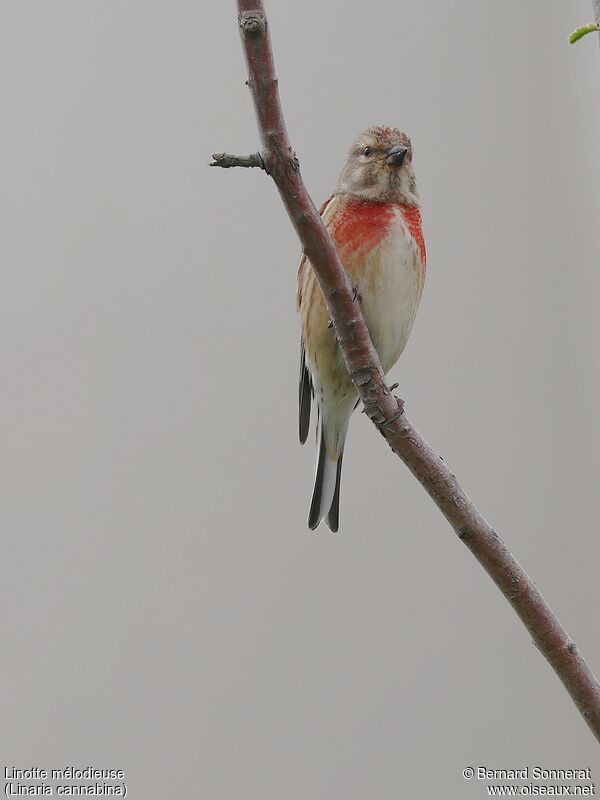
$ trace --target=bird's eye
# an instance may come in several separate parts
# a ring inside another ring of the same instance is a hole
[[[372,148],[368,146],[366,146],[362,151],[362,155],[367,157],[371,154],[372,150]]]

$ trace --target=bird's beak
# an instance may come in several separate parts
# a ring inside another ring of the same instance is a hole
[[[391,166],[402,166],[408,151],[407,147],[400,145],[396,145],[391,148],[387,153],[386,158],[386,163]]]

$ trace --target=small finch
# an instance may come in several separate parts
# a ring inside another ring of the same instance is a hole
[[[395,128],[375,126],[360,134],[351,148],[334,193],[323,205],[320,212],[351,282],[385,373],[393,367],[406,346],[421,297],[425,276],[426,253],[412,159],[412,146],[408,136]],[[312,398],[317,402],[319,450],[308,524],[313,531],[324,519],[333,532],[338,531],[341,468],[345,441],[350,417],[358,402],[358,396],[347,371],[325,303],[310,262],[304,256],[299,265],[297,305],[301,320],[301,356],[299,394],[299,432],[301,444],[307,440]]]

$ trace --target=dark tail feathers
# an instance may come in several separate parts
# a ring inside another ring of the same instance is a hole
[[[308,521],[309,528],[314,531],[324,519],[332,532],[337,532],[339,527],[339,514],[340,486],[343,454],[342,450],[337,460],[330,459],[326,452],[323,431],[321,427],[319,452],[314,486]]]

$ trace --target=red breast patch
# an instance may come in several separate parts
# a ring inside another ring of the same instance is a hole
[[[393,219],[394,210],[397,206],[393,204],[362,200],[350,200],[333,219],[331,223],[331,233],[338,251],[347,256],[359,256],[364,255],[380,243],[386,236]]]
[[[422,229],[420,209],[416,206],[403,204],[399,207],[401,207],[403,218],[410,232],[418,247],[422,263],[426,264],[426,251],[424,238]]]
[[[364,200],[350,200],[332,220],[330,231],[339,252],[345,256],[359,257],[363,256],[383,241],[388,233],[393,220],[395,210],[399,208],[410,234],[417,245],[422,263],[426,262],[426,252],[424,238],[422,231],[420,210],[417,206]]]

